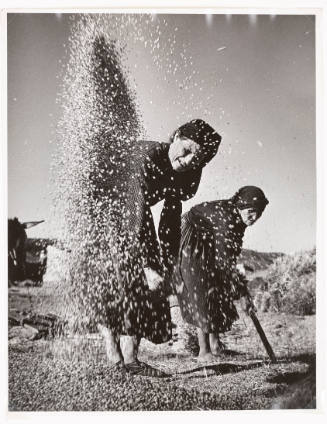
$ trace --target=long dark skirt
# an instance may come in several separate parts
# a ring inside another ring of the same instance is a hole
[[[142,284],[137,289],[127,290],[116,303],[109,303],[108,308],[106,325],[119,334],[143,337],[154,343],[158,344],[166,342],[172,338],[172,327],[169,301],[161,291],[151,291]]]
[[[237,311],[233,302],[234,296],[227,273],[220,270],[215,269],[213,236],[206,230],[195,227],[189,219],[186,213],[182,219],[182,229],[180,249],[178,260],[173,277],[173,284],[177,287],[183,287],[181,293],[177,294],[182,316],[185,322],[200,328],[207,333],[218,333],[227,331],[231,328],[232,324],[238,317]]]

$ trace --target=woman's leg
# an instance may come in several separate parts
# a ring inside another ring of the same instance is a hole
[[[124,363],[127,364],[137,361],[138,350],[140,342],[140,337],[134,336],[129,336],[125,335],[120,337],[120,342],[124,360]]]
[[[209,339],[209,334],[204,332],[201,328],[197,328],[198,340],[200,349],[198,357],[199,360],[206,360],[211,358],[212,356],[210,348]]]
[[[224,346],[223,345],[219,338],[219,334],[217,333],[211,333],[210,332],[209,337],[210,348],[213,355],[219,355],[223,349]]]
[[[115,364],[119,362],[123,362],[124,361],[122,353],[120,348],[119,335],[110,329],[102,325],[98,324],[98,330],[103,337],[105,342],[107,356],[108,360],[111,364]]]

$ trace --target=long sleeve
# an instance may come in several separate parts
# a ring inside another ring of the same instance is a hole
[[[143,167],[141,172],[134,173],[133,177],[130,182],[127,198],[126,206],[128,214],[128,230],[133,242],[135,243],[134,248],[135,253],[142,256],[143,265],[146,267],[150,267],[161,273],[160,255],[160,251],[155,230],[152,214],[150,207],[150,203],[147,197],[149,192],[145,177],[145,171]]]
[[[238,242],[235,238],[235,235],[232,230],[229,226],[233,225],[227,222],[223,222],[223,223],[213,229],[214,233],[215,265],[218,269],[225,271],[230,270],[235,267],[237,258],[240,252],[240,246]]]
[[[158,233],[160,241],[164,265],[170,272],[175,262],[178,254],[181,235],[181,223],[182,203],[178,198],[172,197],[166,197],[163,208],[161,213]]]

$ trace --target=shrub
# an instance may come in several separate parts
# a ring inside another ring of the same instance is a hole
[[[265,291],[261,294],[261,299],[266,299],[264,307],[265,310],[270,310],[286,312],[302,315],[310,315],[315,313],[316,295],[316,253],[314,248],[313,250],[298,253],[290,255],[286,255],[277,259],[269,268],[266,280]]]

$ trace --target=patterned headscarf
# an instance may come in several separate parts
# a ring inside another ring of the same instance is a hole
[[[221,137],[209,124],[204,121],[200,119],[195,119],[178,128],[174,134],[173,137],[177,134],[179,136],[183,136],[188,138],[194,141],[201,146],[199,153],[197,154],[200,159],[199,167],[203,167],[216,155],[221,141]]]
[[[238,190],[232,198],[232,202],[240,209],[253,208],[257,209],[261,214],[269,202],[260,188],[253,186],[244,186]]]

